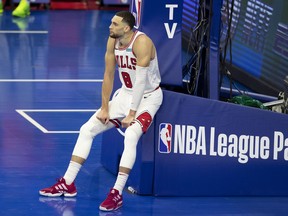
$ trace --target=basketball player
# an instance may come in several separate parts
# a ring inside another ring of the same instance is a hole
[[[122,192],[124,188],[130,172],[134,164],[136,156],[136,147],[141,135],[147,131],[152,122],[154,116],[158,110],[162,102],[163,97],[161,88],[159,86],[161,80],[159,70],[155,46],[149,37],[140,31],[133,31],[135,20],[134,16],[128,11],[120,11],[112,18],[110,28],[110,36],[107,43],[107,48],[105,56],[105,69],[102,90],[102,107],[80,128],[80,133],[73,151],[71,161],[65,174],[57,183],[50,187],[39,191],[40,195],[47,196],[62,196],[71,197],[76,195],[77,193],[74,181],[81,167],[89,155],[93,139],[96,135],[114,127],[121,127],[126,128],[124,142],[124,150],[120,162],[118,175],[114,186],[110,191],[107,197],[100,205],[100,210],[107,211],[112,211],[122,207]],[[120,78],[122,85],[117,95],[110,101],[111,93],[113,88],[114,76],[116,65],[117,63]]]

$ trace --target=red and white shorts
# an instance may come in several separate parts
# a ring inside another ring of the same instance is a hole
[[[144,94],[137,111],[136,115],[136,119],[134,123],[139,123],[141,127],[143,132],[145,133],[151,124],[155,115],[162,103],[163,99],[163,94],[161,88],[157,87],[154,91]],[[109,110],[110,120],[116,127],[120,127],[122,119],[126,117],[129,112],[132,99],[131,93],[126,90],[121,88],[114,95],[112,99],[109,103]]]
[[[97,120],[96,116],[100,109],[95,112],[86,123],[86,124],[93,136],[97,134],[105,131],[112,128],[114,126],[118,128],[121,126],[121,122],[128,114],[130,110],[130,106],[132,99],[131,93],[126,90],[121,88],[122,89],[117,90],[114,95],[112,99],[109,103],[109,108],[110,122],[114,124],[103,124],[98,120]],[[157,87],[154,91],[144,94],[137,111],[135,121],[132,123],[138,123],[142,129],[142,132],[145,133],[151,124],[155,115],[162,103],[163,99],[163,94],[161,88]]]

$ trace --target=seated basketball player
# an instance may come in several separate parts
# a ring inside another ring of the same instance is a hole
[[[47,196],[62,196],[71,197],[76,195],[77,193],[74,181],[79,171],[89,154],[93,139],[96,135],[114,127],[121,127],[126,128],[124,142],[124,149],[119,166],[119,172],[115,184],[111,189],[107,197],[100,205],[100,210],[107,211],[115,210],[121,207],[123,203],[122,198],[122,192],[124,188],[130,172],[134,164],[136,156],[136,147],[141,135],[147,131],[152,121],[162,102],[163,97],[161,88],[159,86],[161,80],[158,65],[156,50],[154,44],[148,36],[139,31],[133,31],[135,20],[134,16],[128,11],[117,12],[112,19],[110,27],[110,36],[107,43],[107,48],[105,56],[105,69],[102,90],[102,104],[100,109],[81,127],[79,136],[75,145],[70,163],[66,172],[62,178],[57,183],[50,187],[39,191],[40,195]],[[110,101],[114,78],[116,63],[118,66],[119,74],[122,85],[118,94]]]

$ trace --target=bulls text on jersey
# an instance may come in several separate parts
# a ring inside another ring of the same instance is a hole
[[[136,70],[136,65],[137,61],[136,58],[131,57],[126,55],[127,56],[121,55],[116,55],[116,60],[118,64],[119,67],[123,69],[126,69],[127,68],[131,70]]]

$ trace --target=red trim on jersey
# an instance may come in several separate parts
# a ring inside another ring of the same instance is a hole
[[[134,52],[134,49],[133,50],[134,46],[132,46],[132,54],[136,57],[135,52]],[[138,37],[145,34],[144,33],[142,33],[137,36]],[[133,45],[135,45],[133,44]],[[136,39],[135,39],[136,40]]]
[[[121,122],[117,119],[110,119],[109,121],[114,124],[116,128],[119,128],[121,126]]]
[[[136,33],[139,31],[136,30],[133,35],[131,39],[127,45],[125,47],[121,48],[118,47],[117,49],[120,51],[127,49],[131,44],[133,41],[136,35]],[[119,41],[120,40],[117,40],[117,44]]]

